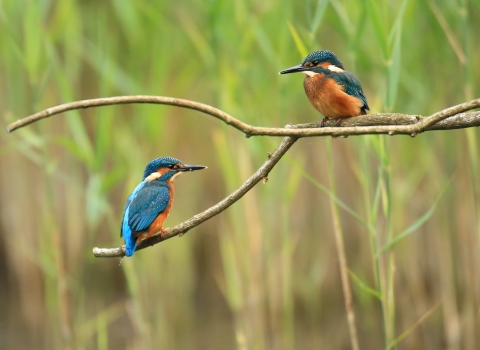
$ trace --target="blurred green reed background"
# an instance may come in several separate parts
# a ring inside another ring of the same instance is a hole
[[[258,185],[231,208],[186,234],[135,254],[120,267],[118,259],[95,259],[91,250],[93,246],[120,246],[119,230],[124,201],[140,180],[147,161],[168,154],[187,162],[209,165],[206,171],[186,175],[176,181],[177,197],[166,226],[173,226],[218,202],[245,181],[265,160],[281,139],[261,137],[247,138],[234,129],[197,112],[167,106],[127,105],[68,112],[0,137],[0,347],[4,349],[350,349],[356,341],[361,349],[480,349],[480,238],[479,129],[427,133],[414,137],[363,136],[344,139],[309,138],[300,140],[271,173],[267,185]],[[48,107],[76,100],[119,95],[144,94],[180,97],[211,104],[252,125],[279,127],[321,119],[305,98],[300,75],[278,76],[280,70],[299,63],[307,52],[330,48],[361,81],[373,112],[428,114],[479,96],[480,66],[480,0],[402,1],[271,1],[158,1],[136,0],[86,1],[4,1],[0,2],[0,115],[3,125]],[[340,219],[336,232],[343,235],[353,297],[357,336],[350,336],[335,244],[334,218]]]

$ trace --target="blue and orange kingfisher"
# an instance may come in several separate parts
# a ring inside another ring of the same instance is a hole
[[[327,119],[333,119],[338,118],[334,126],[338,126],[344,118],[365,115],[370,108],[369,107],[361,86],[357,78],[351,73],[345,70],[342,62],[338,59],[334,53],[328,50],[321,50],[310,53],[301,64],[281,71],[280,74],[284,74],[300,72],[305,74],[304,87],[307,97],[314,108],[324,116],[320,125],[323,127]]]
[[[121,228],[120,236],[124,238],[126,249],[126,256],[132,256],[135,252],[137,243],[159,232],[164,232],[163,225],[171,210],[173,204],[174,194],[174,179],[184,172],[204,169],[207,167],[200,165],[192,165],[184,164],[179,160],[172,157],[162,157],[153,160],[146,166],[142,181],[131,194],[126,203]]]

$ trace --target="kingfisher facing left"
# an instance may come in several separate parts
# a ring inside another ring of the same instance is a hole
[[[361,86],[357,78],[350,72],[346,71],[342,63],[333,52],[326,50],[321,50],[310,53],[301,64],[281,71],[280,74],[284,74],[300,72],[305,74],[304,87],[307,96],[312,106],[324,116],[320,125],[323,127],[327,119],[333,119],[338,118],[334,126],[338,126],[344,118],[365,115],[370,108],[369,107]]]
[[[184,164],[179,160],[172,157],[163,157],[152,160],[146,167],[142,181],[131,194],[126,203],[121,228],[120,236],[124,238],[126,249],[126,256],[132,256],[136,250],[136,246],[140,241],[157,233],[165,231],[163,225],[171,210],[173,204],[174,194],[174,179],[179,175],[185,172],[205,169],[205,166]]]

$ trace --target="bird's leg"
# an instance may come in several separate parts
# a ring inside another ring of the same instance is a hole
[[[324,127],[325,126],[325,122],[329,119],[328,117],[324,117],[321,121],[321,127]]]
[[[166,231],[170,229],[171,228],[161,228],[160,231],[160,236],[162,236]]]
[[[342,117],[338,118],[337,119],[337,120],[334,126],[336,127],[339,126],[344,118]]]

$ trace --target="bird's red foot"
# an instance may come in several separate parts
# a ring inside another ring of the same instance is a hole
[[[325,127],[325,123],[329,118],[328,117],[324,117],[321,121],[321,127]]]
[[[160,231],[160,236],[164,236],[163,235],[166,231],[170,229],[171,228],[162,228]]]
[[[337,118],[337,120],[334,126],[336,127],[339,126],[344,118],[340,117],[341,118]]]

